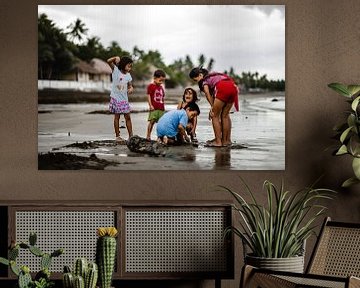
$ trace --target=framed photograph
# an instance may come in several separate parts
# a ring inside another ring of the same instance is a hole
[[[38,170],[45,170],[168,170],[285,170],[285,5],[38,5]]]

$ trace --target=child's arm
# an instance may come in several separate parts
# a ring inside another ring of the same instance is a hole
[[[113,57],[112,57],[108,59],[107,60],[108,65],[110,66],[113,71],[115,65],[119,63],[120,59],[120,57],[119,56],[115,56]]]
[[[127,91],[129,95],[130,94],[132,93],[134,89],[131,80],[130,83],[129,81],[127,85],[128,87]]]
[[[154,108],[151,101],[151,97],[150,94],[147,94],[148,103],[149,107],[149,110],[152,111],[154,110]]]
[[[191,132],[191,133],[194,137],[196,133],[195,132],[197,124],[197,117],[196,115],[193,119],[193,126]]]
[[[204,85],[204,87],[203,87],[206,98],[212,108],[214,101],[214,99],[210,93],[209,87],[208,85]]]
[[[177,109],[178,110],[182,109],[182,102],[181,100],[178,104]]]
[[[187,142],[190,142],[190,140],[188,136],[186,135],[186,131],[184,127],[183,128],[182,124],[179,124],[178,127],[179,134],[181,135],[182,139],[183,139]]]

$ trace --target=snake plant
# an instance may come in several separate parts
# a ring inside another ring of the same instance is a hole
[[[280,189],[266,179],[263,185],[267,195],[267,201],[264,206],[256,199],[254,194],[242,178],[245,188],[245,193],[250,197],[250,201],[245,200],[243,196],[244,192],[236,192],[224,186],[219,186],[231,194],[235,200],[233,207],[240,215],[239,227],[232,226],[225,229],[225,235],[231,232],[240,237],[245,245],[250,249],[251,255],[256,257],[277,258],[285,258],[297,256],[302,254],[305,241],[314,231],[318,217],[324,214],[326,207],[318,204],[318,200],[331,199],[335,191],[327,189],[304,188],[294,193],[285,190],[282,182]]]

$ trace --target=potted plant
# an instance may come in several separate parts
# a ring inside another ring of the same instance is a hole
[[[297,272],[303,273],[304,263],[304,252],[305,242],[314,232],[316,225],[316,221],[325,211],[326,207],[317,203],[320,199],[332,199],[332,195],[335,191],[327,189],[323,189],[305,188],[293,193],[284,189],[283,182],[279,189],[272,183],[266,179],[263,186],[267,194],[267,202],[265,206],[259,203],[254,194],[242,179],[245,186],[246,193],[250,196],[251,201],[248,201],[238,193],[226,187],[220,186],[233,196],[235,200],[233,207],[240,217],[239,227],[232,226],[226,229],[225,234],[231,232],[235,235],[241,238],[244,246],[244,255],[245,263],[257,267],[275,270]]]
[[[62,255],[64,251],[63,249],[58,249],[50,253],[46,253],[41,250],[36,244],[37,240],[37,235],[34,233],[30,233],[29,239],[29,243],[22,242],[16,243],[12,243],[9,249],[8,254],[8,259],[0,257],[0,263],[10,266],[11,270],[18,278],[17,288],[49,288],[54,286],[54,282],[50,278],[51,273],[50,271],[50,267],[53,258]],[[28,250],[32,254],[40,258],[40,264],[41,270],[37,272],[33,280],[30,272],[30,268],[25,265],[19,265],[16,261],[19,255],[20,249]]]
[[[88,261],[85,257],[80,257],[75,260],[73,270],[72,272],[70,266],[64,266],[64,272],[62,278],[63,288],[73,288],[77,287],[82,288],[95,288],[97,283],[98,275],[98,268],[96,263]]]
[[[350,110],[346,113],[348,114],[346,122],[342,123],[333,128],[337,133],[336,138],[338,138],[340,143],[333,155],[350,155],[352,158],[352,165],[354,176],[350,178],[343,182],[342,187],[348,187],[352,185],[360,183],[360,85],[346,85],[339,83],[332,83],[328,85],[328,86],[339,94],[346,97],[347,101],[350,105]]]

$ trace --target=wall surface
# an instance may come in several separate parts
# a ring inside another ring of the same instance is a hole
[[[58,1],[42,1],[38,3],[24,1],[21,5],[16,1],[0,1],[0,56],[1,62],[0,95],[1,99],[0,112],[0,200],[120,200],[231,200],[228,195],[217,192],[212,186],[218,184],[222,184],[234,189],[240,189],[240,174],[265,202],[265,196],[262,190],[263,180],[268,179],[279,185],[283,178],[287,189],[296,190],[310,184],[323,174],[319,185],[339,191],[336,201],[329,203],[328,215],[337,220],[359,222],[360,218],[360,186],[346,190],[339,188],[342,182],[351,172],[350,163],[346,157],[334,158],[326,148],[335,142],[331,139],[332,127],[344,117],[343,111],[347,108],[344,98],[331,91],[326,85],[331,82],[360,83],[360,22],[357,20],[360,14],[360,4],[358,0],[348,0],[256,1],[250,0],[217,2],[213,1],[181,1],[185,4],[286,4],[286,171],[232,171],[228,172],[184,171],[159,172],[93,171],[37,171],[37,4],[59,4]],[[222,282],[224,287],[237,287],[240,275],[237,271],[236,279]],[[170,1],[134,1],[138,4],[174,4]],[[241,253],[237,251],[236,271],[240,270],[242,264]],[[90,3],[113,4],[120,4],[120,1],[101,1],[97,0]],[[201,286],[212,287],[213,282],[205,281]],[[60,4],[72,4],[73,1],[65,0]],[[76,4],[86,4],[90,2],[77,1]]]

